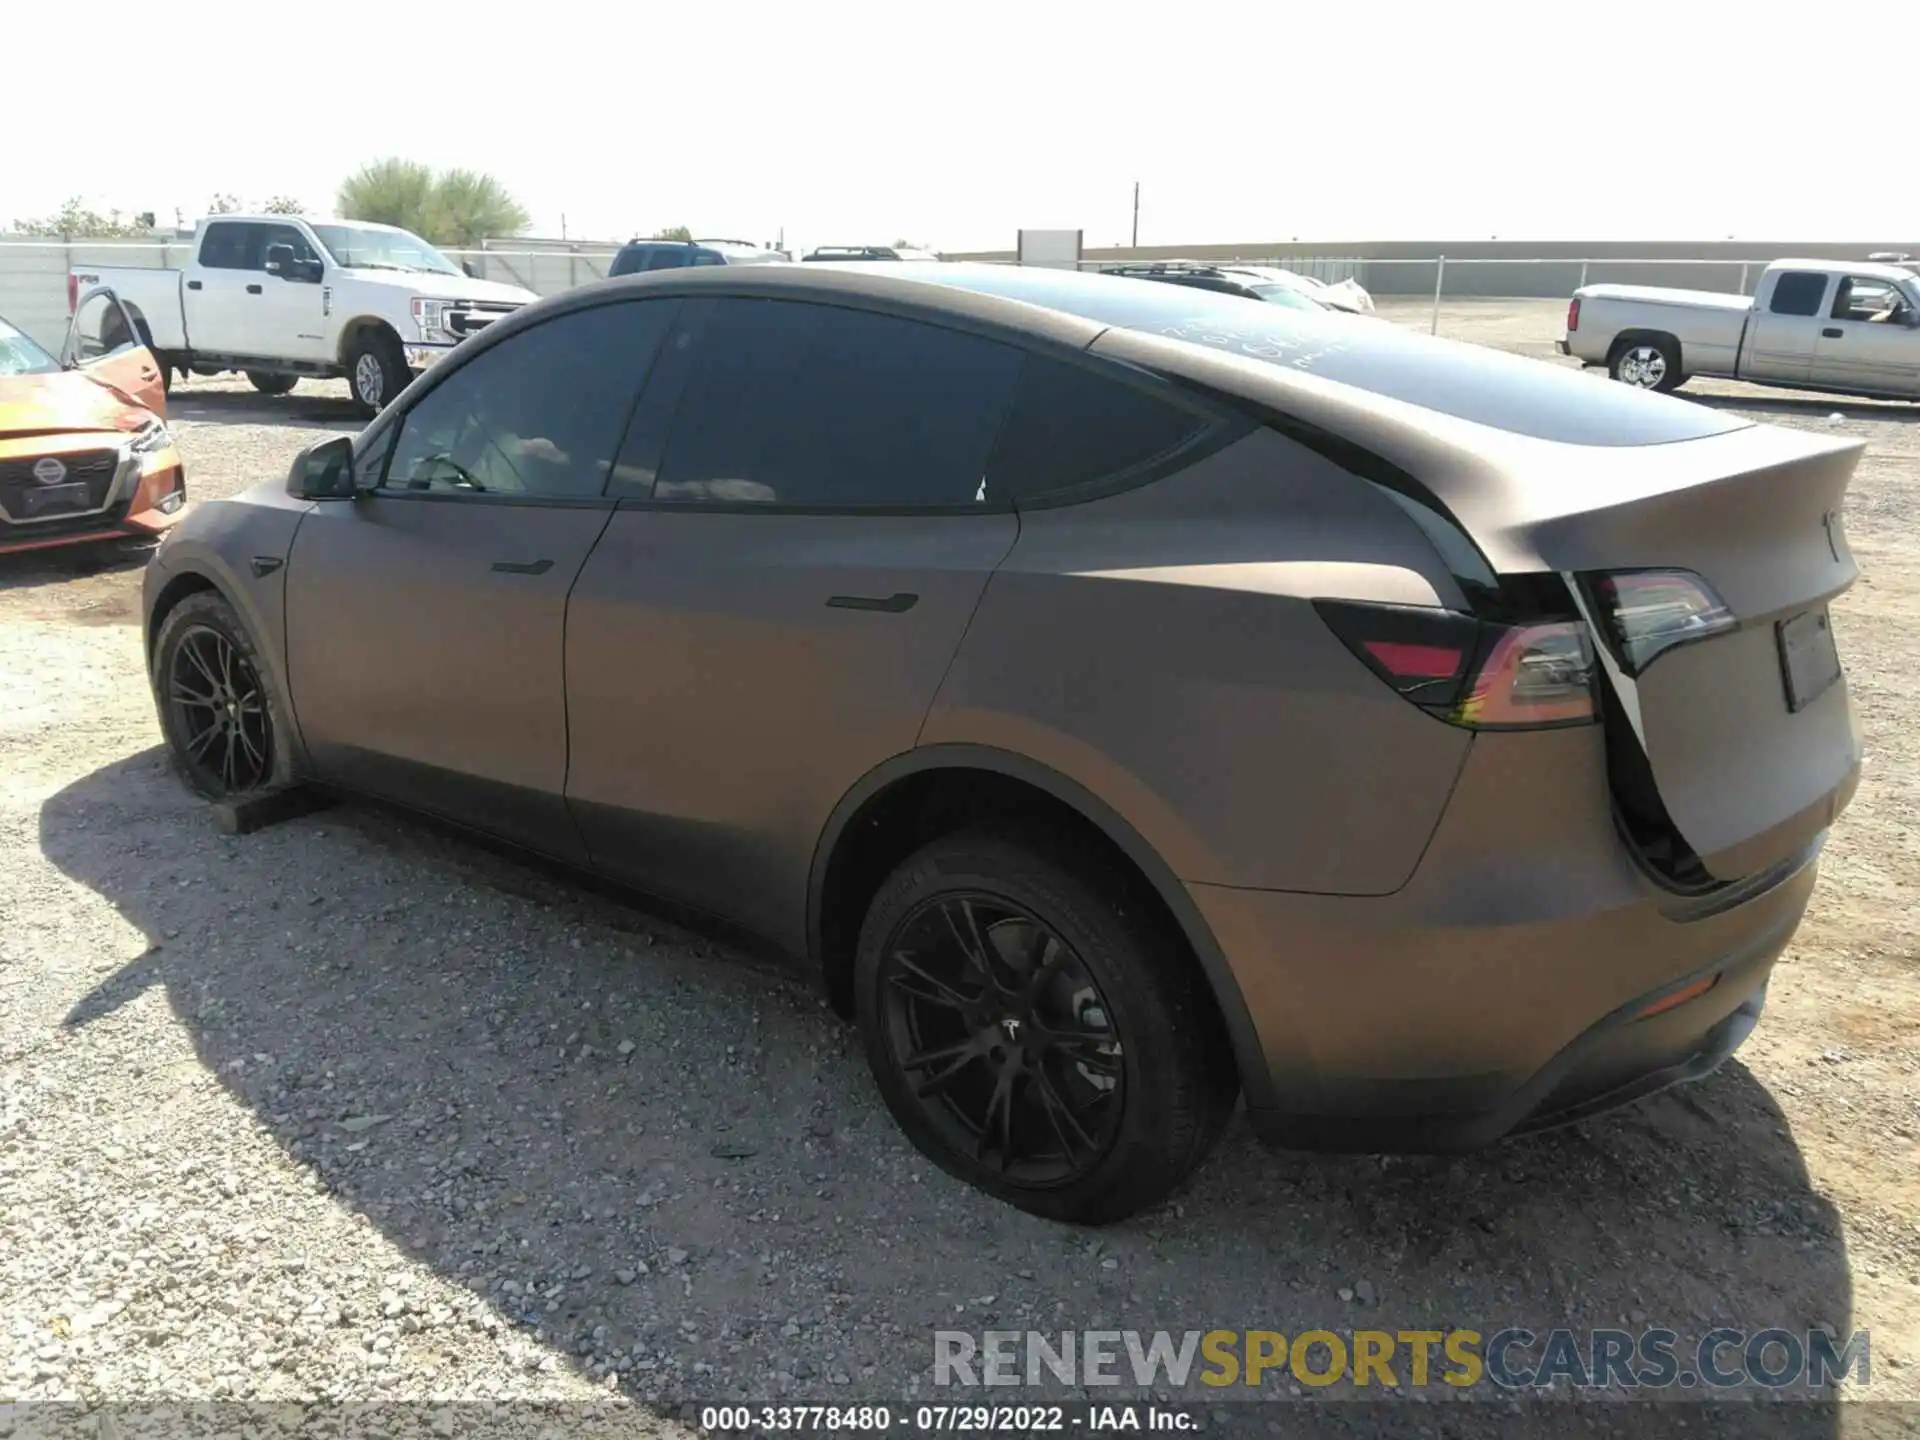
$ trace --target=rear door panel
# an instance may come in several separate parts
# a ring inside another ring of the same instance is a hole
[[[647,890],[720,914],[779,940],[800,941],[813,847],[835,805],[872,767],[912,746],[993,569],[1012,546],[1019,525],[1011,513],[964,516],[753,514],[623,508],[615,514],[574,589],[566,635],[572,754],[566,793],[596,867]]]

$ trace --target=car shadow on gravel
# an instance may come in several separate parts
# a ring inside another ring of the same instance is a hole
[[[180,390],[168,398],[167,415],[169,421],[240,424],[307,429],[322,425],[348,433],[357,433],[367,423],[358,416],[351,401],[342,396],[303,395],[298,392],[283,396],[268,396],[246,390]]]
[[[110,538],[0,556],[0,593],[65,584],[75,580],[122,573],[138,574],[149,562],[152,546]],[[129,619],[138,624],[139,615],[114,614],[114,620]]]
[[[1785,1120],[1768,1091],[1736,1060],[1711,1079],[1599,1121],[1470,1155],[1438,1158],[1321,1157],[1264,1150],[1237,1123],[1186,1193],[1135,1221],[1096,1233],[1038,1221],[950,1181],[906,1146],[875,1097],[852,1036],[798,979],[434,828],[354,803],[235,839],[177,785],[157,748],[103,767],[52,796],[39,814],[43,854],[147,935],[149,952],[103,977],[66,1017],[67,1043],[111,1047],[131,1005],[163,1000],[207,1071],[285,1155],[412,1257],[473,1297],[467,1323],[385,1318],[371,1295],[358,1323],[386,1329],[393,1371],[317,1374],[295,1349],[273,1360],[300,1388],[377,1390],[464,1343],[517,1346],[521,1364],[565,1364],[662,1410],[694,1400],[981,1400],[931,1386],[934,1330],[1477,1329],[1578,1327],[1850,1331],[1852,1304],[1845,1245],[1834,1207],[1813,1189]],[[1401,1434],[1406,1411],[1354,1406],[1347,1434]],[[1837,1434],[1825,1407],[1800,1406],[1794,1434]],[[1697,1406],[1691,1434],[1719,1433]],[[1239,1393],[1193,1387],[1210,1406]]]
[[[1806,421],[1823,421],[1836,414],[1850,420],[1909,424],[1920,422],[1920,404],[1895,400],[1879,401],[1828,395],[1782,396],[1768,393],[1735,395],[1716,393],[1696,393],[1689,390],[1679,392],[1679,397],[1711,408],[1732,410]]]

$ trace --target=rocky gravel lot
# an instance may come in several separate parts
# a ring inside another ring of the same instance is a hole
[[[1455,1159],[1318,1158],[1261,1149],[1238,1122],[1187,1194],[1135,1222],[1094,1233],[1039,1222],[958,1186],[912,1152],[873,1094],[852,1036],[793,975],[557,876],[369,805],[350,804],[234,838],[168,774],[141,669],[137,562],[94,554],[0,559],[0,1402],[67,1399],[67,1410],[0,1409],[0,1430],[79,1421],[101,1402],[418,1402],[375,1428],[465,1435],[475,1418],[615,1416],[632,1433],[679,1433],[686,1401],[954,1399],[931,1386],[935,1329],[1479,1328],[1613,1325],[1871,1330],[1873,1398],[1920,1401],[1920,983],[1914,948],[1920,800],[1920,408],[1813,400],[1714,385],[1701,398],[1779,423],[1836,428],[1869,441],[1848,522],[1865,574],[1837,621],[1872,759],[1754,1041],[1710,1081],[1566,1131]],[[224,382],[193,381],[172,407],[197,499],[274,477],[306,439],[353,427],[337,385],[270,400]],[[1448,307],[1445,332],[1545,354],[1560,307],[1520,302]],[[1367,1406],[1341,1412],[1352,1434],[1456,1433],[1450,1410]],[[1804,1434],[1867,1433],[1913,1410],[1803,1411]],[[1227,1427],[1284,1433],[1296,1407],[1231,1408]],[[436,1410],[432,1402],[552,1402],[546,1410]],[[1692,1407],[1696,1435],[1726,1420]]]

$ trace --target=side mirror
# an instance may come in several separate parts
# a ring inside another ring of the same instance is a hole
[[[335,435],[312,443],[301,450],[292,462],[286,484],[287,493],[294,498],[314,501],[351,500],[355,493],[352,440],[349,436]]]
[[[283,243],[277,243],[266,246],[264,267],[266,271],[283,279],[290,278],[296,269],[293,246]]]
[[[462,260],[461,265],[462,271],[467,277],[476,279],[480,278],[477,267],[473,261],[469,260]]]

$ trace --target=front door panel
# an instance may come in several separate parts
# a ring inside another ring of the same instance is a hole
[[[816,515],[695,512],[629,508],[616,512],[573,592],[566,643],[572,758],[566,794],[598,869],[797,946],[803,939],[806,882],[815,844],[834,806],[874,765],[911,748],[986,584],[1018,533],[1014,515]]]
[[[398,800],[567,860],[585,858],[562,799],[568,758],[562,662],[567,593],[608,517],[607,504],[556,505],[372,495],[317,505],[298,530],[287,581],[288,664],[296,718],[320,778]]]

